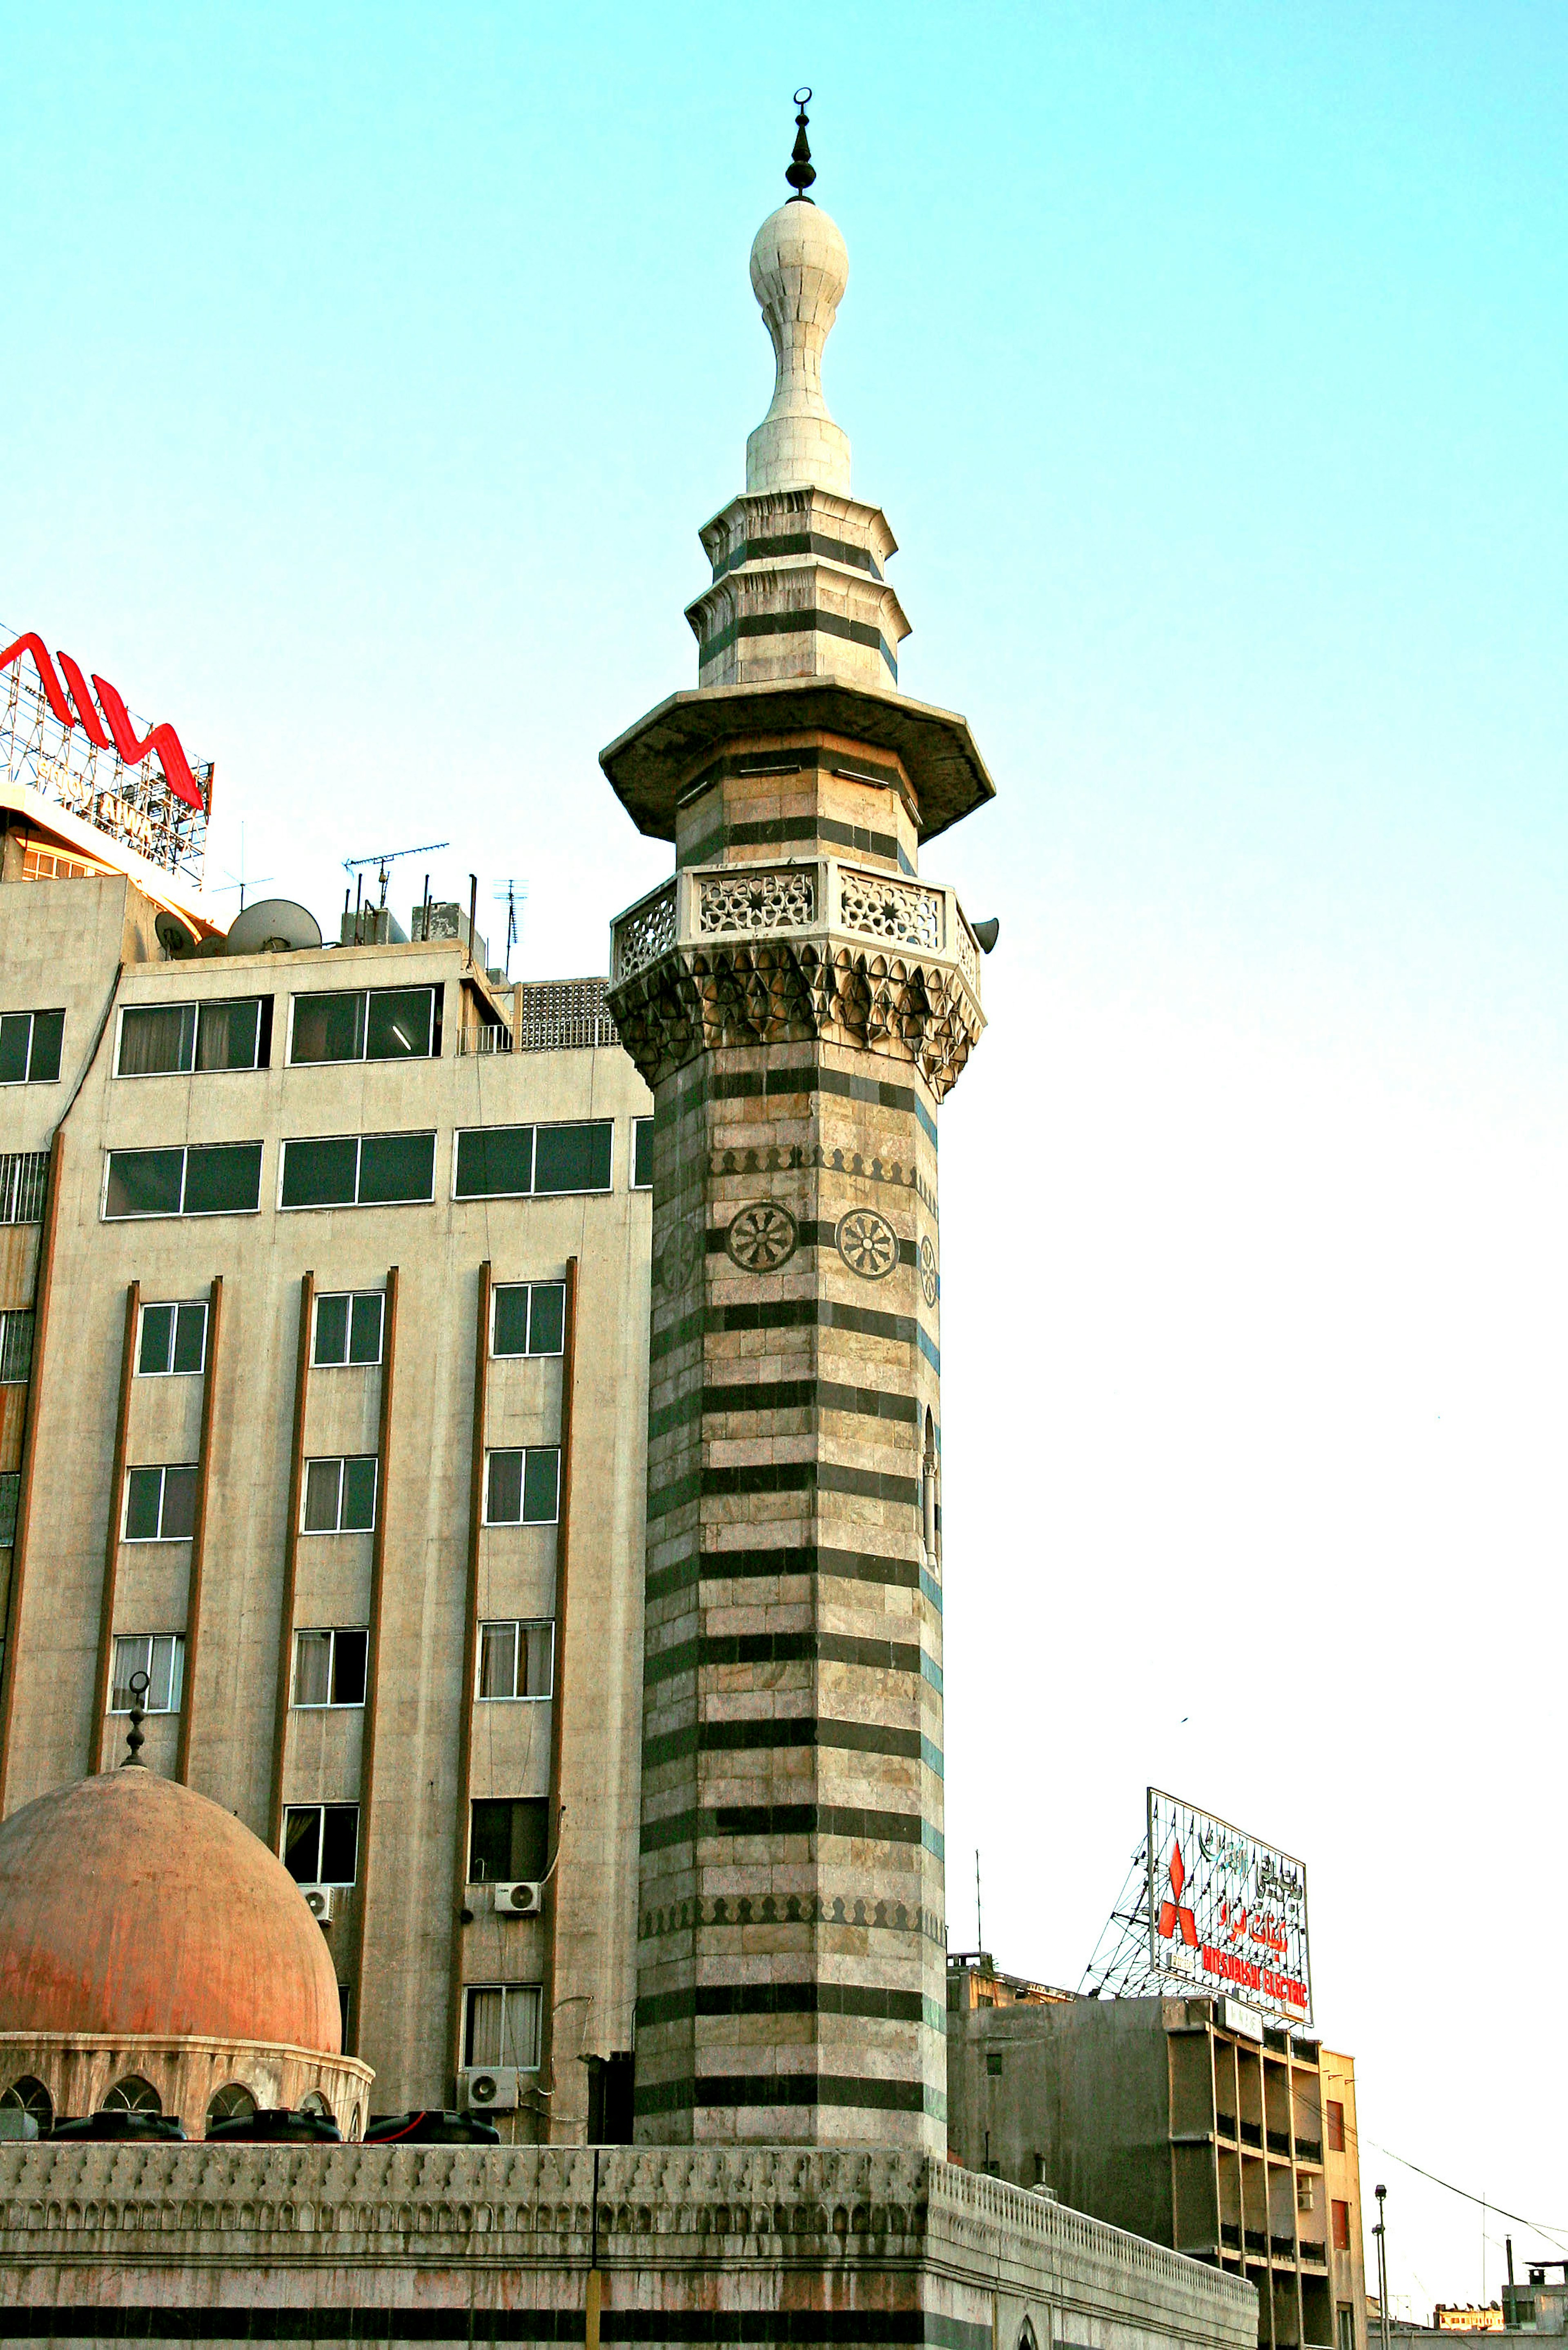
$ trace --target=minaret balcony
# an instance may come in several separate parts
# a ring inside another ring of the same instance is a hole
[[[983,1029],[978,941],[953,889],[829,858],[709,865],[682,869],[613,921],[609,1003],[624,1044],[650,1086],[707,1048],[782,1042],[805,1035],[915,1064],[939,1099],[951,1087]]]

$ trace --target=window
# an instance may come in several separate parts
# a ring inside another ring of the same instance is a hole
[[[492,1352],[496,1357],[561,1355],[564,1347],[565,1283],[499,1284],[493,1293]]]
[[[221,2086],[210,2099],[206,2111],[206,2120],[210,2124],[229,2119],[252,2120],[256,2111],[254,2100],[250,2092],[243,2084],[231,2082]]]
[[[470,1883],[543,1880],[546,1870],[549,1804],[546,1798],[478,1799],[471,1804]]]
[[[123,2077],[113,2085],[105,2095],[102,2110],[158,2115],[163,2110],[158,2090],[142,2076],[134,2074]]]
[[[462,1130],[457,1135],[455,1195],[458,1199],[504,1196],[548,1195],[610,1190],[613,1122],[605,1120],[553,1126],[490,1128]]]
[[[19,1501],[20,1471],[0,1472],[0,1549],[14,1546]]]
[[[526,2072],[539,2068],[543,1987],[535,1983],[488,1987],[469,1987],[465,1992],[464,2054],[468,2067],[514,2067]]]
[[[289,1059],[293,1065],[428,1057],[439,1051],[440,1033],[436,990],[429,986],[409,990],[379,990],[296,995],[292,1008],[293,1021]]]
[[[270,1062],[272,1001],[270,996],[210,1002],[129,1006],[122,1012],[116,1074],[120,1076],[213,1070],[253,1070]]]
[[[46,2085],[34,2076],[24,2074],[13,2083],[0,2097],[0,2108],[19,2109],[33,2116],[38,2126],[40,2137],[52,2126],[54,2116],[53,2103]]]
[[[651,1188],[653,1181],[653,1141],[654,1121],[651,1116],[633,1119],[633,1161],[632,1188]]]
[[[424,1201],[433,1198],[434,1132],[289,1140],[283,1145],[280,1203],[284,1209]]]
[[[117,1637],[115,1645],[109,1708],[110,1714],[129,1714],[133,1700],[131,1682],[136,1674],[146,1673],[149,1684],[141,1704],[148,1714],[178,1712],[182,1690],[183,1638],[177,1635]]]
[[[503,1620],[481,1623],[476,1695],[481,1700],[551,1698],[553,1690],[554,1621],[533,1621]]]
[[[30,1373],[35,1316],[31,1309],[7,1311],[0,1315],[0,1384],[26,1384]]]
[[[259,1205],[262,1147],[261,1142],[109,1152],[103,1213],[105,1219],[255,1212]]]
[[[63,1039],[64,1010],[0,1014],[0,1085],[58,1081]]]
[[[205,1300],[187,1303],[150,1304],[142,1306],[137,1374],[156,1377],[201,1374],[204,1369],[208,1309]]]
[[[357,1878],[358,1806],[355,1804],[290,1806],[286,1811],[283,1853],[284,1864],[296,1882],[303,1885],[352,1886]]]
[[[1339,2304],[1337,2310],[1337,2350],[1356,2350],[1354,2305]]]
[[[557,1517],[559,1477],[559,1450],[552,1447],[496,1451],[487,1453],[485,1524],[554,1523]]]
[[[367,1679],[368,1633],[366,1629],[309,1629],[296,1632],[292,1703],[297,1708],[355,1708],[364,1705]]]
[[[1326,2145],[1329,2151],[1342,2154],[1345,2150],[1345,2113],[1343,2102],[1328,2100],[1325,2106],[1326,2127]]]
[[[383,1292],[319,1294],[316,1299],[313,1362],[316,1367],[337,1367],[379,1364],[382,1351]]]
[[[316,1458],[306,1461],[302,1530],[306,1533],[364,1532],[375,1528],[378,1461],[375,1456]]]
[[[1331,2202],[1332,2242],[1335,2250],[1348,2251],[1351,2248],[1349,2201],[1335,2199]]]
[[[186,1540],[193,1535],[198,1470],[194,1464],[132,1468],[127,1474],[124,1538],[127,1542]]]
[[[1002,2054],[999,2051],[986,2051],[986,2070],[988,2077],[1001,2077],[1003,2070]]]
[[[48,1163],[47,1152],[0,1154],[0,1225],[36,1223],[41,1222]]]

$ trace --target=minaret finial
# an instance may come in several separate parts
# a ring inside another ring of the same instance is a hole
[[[130,1684],[131,1701],[130,1711],[130,1725],[126,1741],[129,1752],[121,1767],[144,1767],[140,1750],[145,1742],[141,1726],[145,1714],[143,1700],[150,1687],[150,1676],[144,1671],[139,1671],[131,1677]]]
[[[784,175],[794,192],[788,201],[810,203],[815,201],[806,192],[817,176],[812,163],[807,134],[808,117],[805,109],[813,96],[811,87],[798,88],[793,100],[796,107],[796,133],[791,162]]]

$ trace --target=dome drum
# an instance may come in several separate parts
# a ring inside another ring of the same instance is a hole
[[[355,2058],[264,2043],[176,2036],[129,2035],[111,2040],[92,2034],[0,2033],[0,2097],[22,2082],[39,2082],[47,2092],[54,2119],[99,2111],[118,2085],[134,2078],[150,2085],[163,2114],[179,2114],[189,2138],[203,2138],[213,2097],[231,2084],[243,2088],[258,2108],[300,2107],[309,2096],[323,2099],[346,2139],[359,2137],[369,2114],[373,2072]]]

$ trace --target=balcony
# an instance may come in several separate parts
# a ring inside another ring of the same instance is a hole
[[[1234,2142],[1237,2136],[1237,2126],[1234,2116],[1218,2110],[1215,2116],[1216,2128],[1219,2135]]]
[[[1304,2138],[1298,2137],[1295,2142],[1295,2157],[1298,2163],[1321,2167],[1323,2162],[1323,2151],[1321,2140]]]
[[[978,942],[952,889],[823,857],[776,863],[737,863],[682,869],[612,923],[610,996],[622,1040],[650,1084],[701,1048],[812,1035],[915,1061],[940,1099],[956,1080],[983,1027]]]
[[[1282,2156],[1288,2158],[1291,2153],[1291,2139],[1289,2132],[1272,2129],[1267,2131],[1267,2147],[1270,2151]]]
[[[1241,2137],[1242,2145],[1262,2151],[1263,2145],[1263,2133],[1262,2125],[1243,2120],[1241,2125]]]

